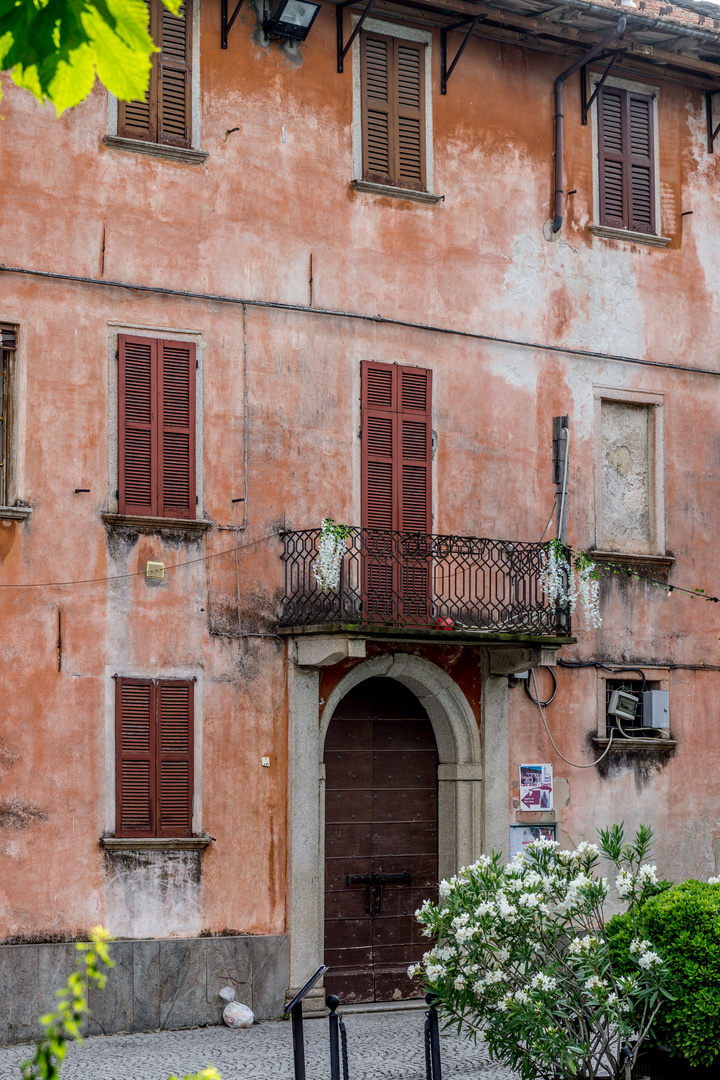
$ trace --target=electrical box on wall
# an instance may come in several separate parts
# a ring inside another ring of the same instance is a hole
[[[642,726],[660,729],[669,729],[669,692],[661,690],[651,690],[642,692],[643,705],[642,714]]]

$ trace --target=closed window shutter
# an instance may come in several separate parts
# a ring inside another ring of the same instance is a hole
[[[173,15],[160,0],[145,0],[149,11],[149,32],[161,51],[153,55],[149,86],[143,101],[119,102],[118,113],[118,136],[184,147],[191,146],[191,44],[192,8],[190,0],[185,1],[178,16]]]
[[[363,137],[364,145],[364,174],[366,179],[378,182],[393,183],[392,171],[392,130],[393,118],[391,104],[392,39],[383,37],[363,35],[361,52],[362,68]]]
[[[157,366],[158,341],[121,335],[118,340],[119,380],[119,430],[118,434],[119,510],[120,514],[158,515],[157,482],[158,444],[157,431]]]
[[[398,367],[399,393],[399,445],[400,465],[399,470],[400,493],[399,502],[400,518],[398,526],[401,531],[431,533],[431,471],[432,449],[431,410],[431,383],[432,373],[426,369],[406,367]]]
[[[361,81],[363,136],[363,177],[369,181],[424,190],[426,181],[425,168],[425,124],[424,47],[418,43],[382,35],[362,34],[361,39]]]
[[[157,688],[158,706],[158,772],[157,776],[158,804],[158,836],[191,836],[191,825],[193,780],[193,683],[186,681],[165,681],[159,683]]]
[[[361,370],[362,394],[362,524],[363,528],[427,533],[431,531],[431,462],[432,458],[431,401],[432,373],[426,369],[365,361]]]
[[[155,686],[151,681],[128,679],[116,679],[116,832],[118,836],[154,836],[156,823],[155,806],[156,762],[155,743]]]
[[[648,233],[655,233],[654,150],[653,109],[651,97],[613,88],[603,88],[599,96],[599,134],[600,208],[601,224]]]
[[[160,400],[157,412],[161,418],[159,436],[159,516],[194,519],[196,511],[195,502],[195,344],[165,340],[159,343],[159,368],[158,383]]]
[[[655,233],[654,194],[654,171],[653,116],[652,100],[649,96],[627,93],[628,111],[630,178],[629,208],[630,214],[630,228],[635,231],[650,233]]]
[[[191,73],[190,50],[191,10],[189,0],[182,5],[179,15],[175,17],[159,0],[161,8],[161,52],[159,62],[159,138],[161,142],[186,147],[190,146],[190,122],[191,102],[190,85]]]
[[[118,102],[118,135],[123,137],[153,142],[158,142],[157,114],[158,110],[158,65],[153,55],[148,89],[142,101]],[[158,41],[158,4],[162,7],[162,0],[145,0],[148,11],[148,29],[154,41]]]
[[[363,362],[361,371],[362,391],[362,528],[382,530],[393,530],[398,528],[397,424],[397,366],[373,362]]]
[[[424,65],[423,46],[418,43],[395,39],[397,86],[397,118],[396,175],[398,184],[422,191],[425,186],[424,147]]]

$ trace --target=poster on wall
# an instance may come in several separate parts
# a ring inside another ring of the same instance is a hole
[[[511,859],[534,841],[541,838],[552,840],[556,840],[556,825],[534,825],[510,824],[510,855]]]
[[[553,809],[553,768],[551,764],[520,764],[519,768],[520,780],[520,810],[525,811],[545,811]]]

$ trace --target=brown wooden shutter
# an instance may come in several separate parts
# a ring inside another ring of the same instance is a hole
[[[158,836],[190,836],[192,824],[193,764],[193,683],[188,681],[162,681],[157,686],[158,709],[158,751],[157,755],[158,827]]]
[[[158,66],[154,55],[151,59],[151,69],[149,85],[143,101],[118,102],[118,135],[123,137],[153,142],[158,140],[157,116],[158,112]],[[161,0],[145,0],[148,11],[148,29],[154,41],[158,41],[158,5],[163,6]]]
[[[428,533],[432,532],[431,517],[431,472],[432,450],[431,387],[432,372],[426,369],[400,366],[397,370],[399,386],[399,440],[399,518],[398,527],[401,531]]]
[[[157,363],[158,341],[150,339],[120,335],[118,339],[119,383],[119,429],[118,434],[119,510],[120,514],[158,515],[157,481],[158,459],[157,415]]]
[[[392,39],[375,35],[362,34],[361,47],[364,177],[369,181],[393,184],[393,141],[392,137],[393,115],[391,104],[392,63],[393,58]]]
[[[654,188],[653,105],[651,96],[632,93],[627,93],[630,191],[629,198],[630,228],[636,232],[655,233]]]
[[[432,373],[427,369],[364,361],[361,370],[362,394],[362,524],[363,528],[431,533],[431,476],[432,444],[431,397]]]
[[[361,422],[362,440],[362,528],[389,530],[398,529],[397,427],[397,366],[374,362],[363,362],[361,370],[362,394],[362,418]]]
[[[361,34],[361,73],[363,140],[363,176],[369,181],[424,190],[426,181],[425,166],[425,115],[424,48],[421,44],[379,34]]]
[[[601,224],[648,233],[655,233],[654,153],[653,110],[652,97],[614,88],[604,88],[600,91],[598,108],[599,132],[600,210]]]
[[[156,0],[160,7],[160,27],[161,31],[158,87],[158,136],[160,142],[185,147],[190,147],[191,107],[191,33],[192,17],[190,0],[185,0],[178,17],[173,15],[160,1]]]
[[[156,768],[155,701],[155,686],[151,681],[134,679],[116,679],[116,835],[121,836],[146,837],[155,835]]]
[[[142,101],[118,102],[118,136],[184,147],[191,146],[191,54],[192,8],[191,0],[186,0],[177,16],[172,15],[160,0],[145,0],[149,13],[149,31],[160,52],[153,55],[149,87]]]
[[[158,383],[159,400],[158,411],[160,421],[158,457],[159,464],[158,497],[159,516],[194,519],[196,511],[195,498],[195,344],[167,340],[159,342]]]
[[[425,188],[424,131],[424,48],[422,44],[394,38],[395,45],[397,88],[397,115],[396,178],[399,185],[421,190]]]

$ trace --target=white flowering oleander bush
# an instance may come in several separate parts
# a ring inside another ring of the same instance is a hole
[[[622,844],[622,825],[601,833],[601,846],[584,842],[573,851],[561,850],[556,841],[538,839],[506,865],[499,854],[486,855],[439,885],[440,903],[425,902],[416,915],[426,935],[438,941],[425,955],[423,962],[408,969],[411,976],[422,976],[446,1023],[487,1044],[492,1058],[516,1069],[524,1080],[568,1079],[589,1080],[600,1076],[623,1077],[633,1065],[658,1011],[666,1001],[667,963],[637,925],[634,954],[636,961],[633,971],[620,975],[613,970],[605,930],[605,905],[610,886],[596,871],[602,855],[609,858],[608,845],[620,835],[621,849],[615,859],[618,886],[635,918],[642,902],[659,889],[655,868],[642,862],[653,837],[650,829],[641,828],[632,844]]]
[[[567,609],[570,615],[574,613],[579,597],[587,629],[598,629],[602,624],[599,606],[599,571],[595,563],[584,553],[578,552],[573,556],[572,550],[556,540],[550,542],[542,553],[542,564],[540,578],[541,587],[551,605],[558,605]]]
[[[316,581],[324,591],[335,590],[339,587],[342,562],[347,546],[346,540],[352,533],[352,527],[336,523],[329,517],[325,517],[321,524],[321,531],[318,546],[318,555],[312,567]]]

